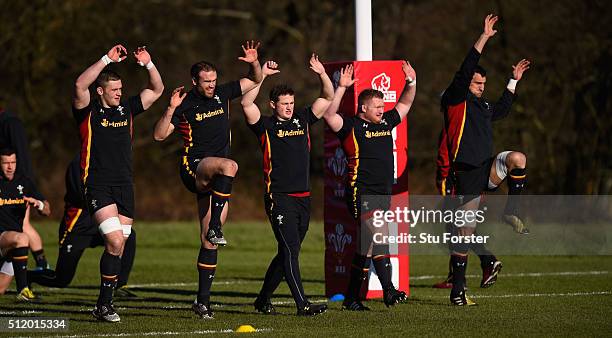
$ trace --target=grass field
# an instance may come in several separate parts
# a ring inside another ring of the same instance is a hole
[[[0,297],[0,316],[62,316],[70,318],[70,331],[41,333],[27,332],[0,334],[16,336],[116,337],[137,336],[183,336],[231,334],[239,325],[248,324],[258,329],[260,336],[369,336],[373,335],[472,336],[610,336],[612,329],[612,256],[591,257],[568,256],[501,257],[504,267],[497,284],[489,289],[471,288],[469,292],[480,305],[467,308],[452,307],[449,303],[447,290],[431,289],[431,284],[445,275],[448,259],[442,256],[416,256],[411,258],[411,295],[407,303],[388,310],[379,299],[367,302],[373,311],[366,313],[341,312],[339,303],[331,303],[329,312],[313,318],[296,317],[293,303],[286,285],[282,284],[274,301],[281,315],[267,316],[256,314],[251,305],[261,285],[265,270],[275,250],[275,242],[268,223],[228,223],[225,232],[230,245],[221,249],[212,298],[216,319],[207,321],[197,319],[190,309],[197,287],[196,261],[198,244],[197,227],[192,223],[137,223],[137,257],[130,281],[131,288],[141,297],[129,300],[117,299],[115,303],[122,320],[117,324],[97,323],[89,313],[97,297],[99,248],[86,250],[72,285],[66,289],[51,289],[34,286],[35,292],[44,298],[37,304],[19,304],[14,302],[14,292]],[[315,301],[324,301],[322,224],[314,222],[304,244],[300,259],[306,293]],[[49,261],[54,265],[57,251],[56,245],[57,225],[49,223],[37,226],[45,239]],[[474,257],[468,270],[468,285],[477,286],[480,280],[480,269]]]

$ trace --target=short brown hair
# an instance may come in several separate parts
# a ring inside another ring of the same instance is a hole
[[[358,99],[358,109],[360,112],[360,108],[364,103],[364,102],[373,98],[375,98],[384,99],[384,95],[381,91],[373,89],[365,89],[359,94]]]
[[[202,71],[208,72],[211,71],[217,71],[216,67],[211,63],[206,61],[201,61],[192,65],[190,72],[192,79],[196,82],[198,82],[199,77],[199,73]]]
[[[103,87],[110,81],[114,81],[121,80],[121,79],[120,75],[113,71],[108,69],[105,69],[100,73],[96,79],[95,83],[96,87]]]

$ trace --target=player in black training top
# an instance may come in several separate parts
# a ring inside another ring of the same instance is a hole
[[[133,53],[137,63],[147,69],[149,76],[149,85],[138,94],[127,99],[122,99],[122,84],[120,76],[114,72],[105,68],[108,64],[124,60],[127,56],[127,50],[122,45],[116,45],[98,61],[85,70],[76,80],[73,102],[73,114],[78,124],[81,142],[81,155],[80,170],[85,192],[85,199],[88,209],[104,238],[105,250],[101,258],[100,265],[101,278],[100,293],[93,315],[101,321],[118,322],[120,318],[112,306],[112,296],[121,268],[121,257],[126,240],[130,234],[133,221],[134,202],[132,174],[132,154],[133,118],[147,109],[160,97],[163,91],[162,79],[149,54],[144,47],[140,47]],[[91,101],[88,87],[95,83],[97,98]]]
[[[382,209],[389,210],[388,199],[392,191],[394,172],[392,131],[408,114],[416,93],[416,73],[408,62],[402,61],[402,69],[406,78],[406,84],[396,105],[392,110],[384,112],[383,92],[367,88],[358,95],[357,115],[348,117],[337,114],[341,100],[347,88],[352,85],[353,66],[349,65],[342,69],[339,83],[332,102],[324,116],[326,122],[339,138],[348,161],[348,170],[345,194],[349,211],[354,219],[360,222],[358,233],[368,230],[371,214],[361,215],[362,207],[366,210]],[[362,304],[359,295],[362,283],[367,277],[370,255],[372,255],[374,266],[383,289],[384,301],[385,305],[390,306],[406,300],[405,293],[397,290],[392,283],[391,264],[387,245],[372,245],[372,238],[364,234],[352,262],[348,285],[343,305],[344,309],[354,311],[366,311],[370,309]],[[364,195],[380,196],[372,201],[363,201],[363,206],[361,199]],[[377,205],[370,203],[375,201]]]
[[[33,207],[37,208],[41,214],[48,216],[50,212],[49,206],[44,204],[40,195],[29,178],[16,172],[17,162],[17,157],[14,150],[6,148],[0,151],[0,165],[1,169],[0,186],[0,256],[12,261],[13,270],[15,275],[17,290],[17,300],[26,302],[35,299],[33,292],[28,288],[27,271],[27,265],[29,242],[29,237],[23,233],[23,220]]]
[[[63,288],[68,286],[74,277],[80,259],[85,249],[91,247],[104,246],[104,238],[99,232],[97,224],[92,220],[83,196],[83,185],[80,170],[80,154],[76,155],[70,163],[65,173],[65,184],[66,192],[64,196],[65,207],[63,216],[58,229],[59,251],[55,271],[33,272],[28,272],[28,282],[37,283],[44,286]],[[114,296],[136,297],[133,293],[126,288],[127,281],[134,261],[136,245],[136,234],[133,228],[126,241],[121,260],[121,267]]]
[[[193,88],[187,93],[182,94],[183,87],[177,88],[173,91],[169,106],[155,126],[154,138],[158,141],[164,141],[176,128],[184,142],[184,152],[180,159],[180,176],[187,189],[196,195],[198,207],[201,235],[201,246],[198,258],[199,283],[197,300],[193,305],[194,312],[202,318],[211,318],[213,314],[209,307],[210,290],[216,269],[217,257],[217,246],[227,244],[220,229],[226,218],[233,179],[238,169],[237,163],[229,158],[230,144],[229,111],[229,102],[254,88],[262,79],[261,66],[258,60],[257,45],[251,40],[243,46],[244,56],[239,58],[250,65],[250,76],[236,81],[231,81],[217,86],[217,71],[214,65],[205,61],[198,62],[191,67],[191,73]]]
[[[6,111],[0,108],[0,148],[9,148],[14,149],[19,160],[19,165],[16,173],[26,175],[36,186],[36,179],[32,165],[31,157],[28,148],[28,141],[25,129],[21,120],[16,115],[9,111]],[[24,219],[23,231],[30,239],[30,249],[35,260],[37,271],[42,271],[49,268],[44,252],[42,239],[37,231],[31,223],[29,216]],[[46,198],[41,194],[42,199],[45,204],[49,204]]]
[[[299,256],[301,245],[308,229],[310,216],[310,127],[320,119],[329,105],[333,96],[333,85],[318,57],[314,53],[310,59],[310,67],[319,77],[321,84],[321,93],[311,106],[298,110],[294,110],[295,96],[293,89],[285,85],[277,85],[270,91],[269,104],[273,111],[273,116],[261,116],[260,110],[254,102],[261,85],[243,96],[242,104],[247,124],[259,141],[263,156],[263,165],[265,190],[264,201],[267,214],[277,241],[277,254],[272,260],[267,270],[262,288],[254,304],[256,310],[265,314],[274,314],[275,310],[271,303],[271,296],[284,277],[288,285],[296,305],[298,315],[311,316],[327,311],[326,304],[313,304],[308,301],[303,289],[299,264]],[[269,60],[263,67],[264,78],[278,72],[277,64]]]
[[[439,145],[438,173],[438,186],[446,185],[449,177],[454,181],[455,193],[462,201],[460,208],[466,210],[478,210],[481,193],[486,190],[494,190],[508,176],[509,195],[502,220],[512,225],[516,232],[524,234],[529,232],[519,217],[518,208],[518,200],[526,179],[526,157],[523,153],[514,151],[504,151],[491,158],[493,149],[492,122],[504,118],[510,113],[511,105],[515,97],[516,84],[529,67],[529,61],[523,59],[514,66],[512,76],[500,99],[495,103],[489,103],[482,97],[486,80],[486,71],[477,64],[487,40],[498,32],[493,28],[499,17],[490,14],[484,19],[484,31],[469,52],[449,86],[444,93],[441,101],[445,123],[440,140],[445,141]],[[451,303],[462,306],[475,304],[464,295],[464,290],[469,244],[459,243],[452,248],[451,261],[453,285],[450,297]],[[493,255],[488,255],[481,263],[485,275],[481,284],[485,286],[496,280],[501,264]],[[476,222],[454,229],[460,236],[469,236],[474,234]]]

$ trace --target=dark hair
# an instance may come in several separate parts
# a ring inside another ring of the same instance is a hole
[[[104,69],[98,76],[96,79],[95,84],[96,88],[99,87],[103,87],[110,81],[114,81],[121,80],[121,79],[120,75],[113,71],[109,69]]]
[[[482,66],[478,65],[476,65],[474,69],[474,73],[478,73],[479,74],[483,77],[486,77],[486,71]]]
[[[281,84],[274,86],[271,90],[269,96],[271,102],[277,102],[280,96],[285,95],[289,95],[294,96],[295,94],[294,90],[292,88],[285,84]]]
[[[202,71],[208,72],[211,71],[217,71],[216,67],[211,63],[206,61],[201,61],[192,65],[190,72],[191,76],[194,81],[198,82],[199,74]]]
[[[360,108],[364,103],[364,102],[373,98],[375,98],[384,99],[384,95],[381,91],[373,89],[365,89],[359,94],[358,99],[358,110],[360,113]]]
[[[14,149],[9,147],[5,147],[5,148],[0,149],[0,156],[10,156],[16,153]]]

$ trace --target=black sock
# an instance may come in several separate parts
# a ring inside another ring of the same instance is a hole
[[[127,284],[128,280],[133,264],[135,256],[136,250],[136,235],[134,229],[132,228],[130,236],[126,240],[124,247],[123,254],[121,258],[121,266],[120,271],[117,282],[117,289]]]
[[[197,265],[199,278],[199,282],[197,298],[197,302],[208,306],[210,299],[210,291],[215,274],[217,261],[217,249],[212,249],[200,248]]]
[[[451,256],[451,261],[453,272],[453,286],[451,294],[459,294],[464,291],[465,284],[466,280],[465,277],[466,268],[467,270],[468,257],[466,254],[465,256],[453,254]]]
[[[359,254],[355,254],[352,263],[349,277],[349,281],[345,298],[348,302],[360,299],[360,293],[363,282],[366,280],[368,275],[370,262],[370,258]]]
[[[231,194],[232,187],[233,177],[228,176],[224,175],[218,175],[214,177],[212,184],[211,212],[211,216],[209,224],[209,228],[212,227],[217,229],[221,227],[221,215],[225,204],[229,201]]]
[[[21,290],[28,286],[27,275],[28,247],[18,247],[11,250],[12,259],[12,263],[13,267],[15,280],[16,282],[17,292],[21,292]]]
[[[516,168],[511,170],[509,174],[507,179],[508,189],[508,197],[505,209],[505,214],[517,215],[518,213],[519,201],[520,195],[525,184],[526,180],[526,168]]]
[[[100,271],[101,277],[100,292],[99,297],[97,303],[99,305],[112,303],[113,290],[115,289],[119,272],[121,267],[121,258],[104,251],[100,260]]]
[[[35,251],[33,250],[31,251],[36,263],[36,266],[39,267],[43,268],[47,268],[48,264],[44,253],[44,249],[42,249]]]
[[[393,287],[392,280],[392,266],[389,257],[388,258],[389,250],[386,245],[374,245],[372,252],[373,256],[372,261],[376,271],[376,273],[383,289],[384,290]]]

